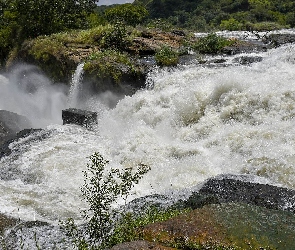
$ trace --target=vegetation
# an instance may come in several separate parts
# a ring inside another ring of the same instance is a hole
[[[203,31],[209,31],[215,29],[227,29],[232,30],[253,29],[256,23],[265,22],[269,22],[277,25],[267,28],[275,28],[279,25],[282,27],[294,27],[295,23],[295,3],[291,0],[284,1],[280,0],[202,0],[198,1],[184,0],[179,1],[175,0],[135,0],[134,4],[141,4],[145,6],[150,13],[149,20],[154,20],[159,19],[164,20],[172,25],[177,27]]]
[[[113,204],[120,196],[126,201],[129,194],[133,186],[139,182],[143,175],[149,171],[149,167],[143,164],[139,165],[136,171],[130,168],[127,168],[122,170],[110,168],[109,170],[106,168],[109,162],[102,157],[99,153],[94,153],[90,158],[90,164],[88,164],[87,169],[84,173],[85,180],[82,188],[81,188],[83,196],[89,205],[89,210],[84,211],[83,215],[86,222],[85,226],[79,229],[71,218],[66,222],[64,224],[69,236],[73,238],[74,242],[79,249],[105,249],[105,247],[109,245],[109,240],[112,233],[112,229],[115,224],[115,215],[119,212],[111,208]]]
[[[163,66],[176,66],[179,60],[179,56],[178,53],[173,50],[170,47],[164,46],[155,54],[155,59],[158,65]]]
[[[232,39],[227,39],[219,36],[214,33],[211,33],[206,36],[201,38],[195,43],[192,45],[194,49],[203,54],[216,54],[222,50],[225,46],[228,46],[233,44],[236,43],[236,40]]]
[[[25,39],[32,38],[42,35],[47,35],[65,30],[85,28],[87,27],[87,17],[95,8],[97,0],[66,0],[62,1],[56,0],[0,0],[0,52],[1,58],[6,57],[8,53],[12,48],[21,44]]]

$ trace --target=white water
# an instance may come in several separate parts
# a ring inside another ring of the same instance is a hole
[[[80,188],[83,183],[82,171],[86,169],[87,157],[97,151],[110,161],[110,167],[128,167],[143,163],[151,166],[151,170],[133,190],[132,197],[138,197],[153,193],[159,193],[193,187],[210,177],[225,173],[236,174],[250,174],[260,176],[272,183],[290,188],[295,188],[295,45],[288,45],[262,54],[264,61],[247,66],[234,66],[211,68],[196,66],[189,66],[171,71],[159,70],[149,75],[155,87],[150,90],[141,90],[132,96],[123,98],[113,110],[103,107],[99,100],[92,99],[90,109],[99,112],[98,126],[94,132],[74,125],[48,125],[41,134],[48,134],[42,141],[35,140],[37,134],[10,145],[13,152],[11,156],[4,158],[0,161],[0,212],[29,220],[38,219],[54,222],[71,216],[78,217],[80,209],[86,206],[81,200]],[[1,78],[1,87],[9,85],[6,80]],[[13,174],[9,177],[3,178],[8,171]]]
[[[78,98],[80,90],[81,90],[81,85],[80,87],[83,77],[84,71],[83,66],[84,68],[84,63],[80,63],[77,67],[77,68],[73,75],[69,93],[68,102],[70,107],[74,108],[77,107],[78,102]]]

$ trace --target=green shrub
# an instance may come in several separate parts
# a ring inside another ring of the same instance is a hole
[[[178,53],[173,50],[169,47],[167,46],[163,46],[160,50],[156,52],[155,57],[156,63],[161,66],[176,66],[179,60],[179,56]]]
[[[216,54],[221,51],[224,47],[235,43],[237,41],[233,40],[230,40],[219,36],[214,33],[210,33],[205,37],[199,38],[197,42],[193,45],[193,49],[203,54]]]
[[[73,219],[69,219],[65,222],[62,223],[62,226],[73,240],[73,242],[80,250],[85,249],[104,249],[109,246],[110,236],[112,235],[112,231],[111,231],[115,224],[116,215],[120,212],[112,208],[113,203],[120,197],[126,200],[133,186],[138,183],[142,176],[151,169],[142,163],[135,170],[128,168],[121,170],[112,168],[108,169],[106,168],[109,162],[102,157],[99,153],[94,153],[90,158],[90,164],[87,165],[87,171],[84,171],[84,184],[81,189],[83,197],[87,202],[89,206],[88,210],[82,212],[86,223],[83,227],[79,228],[75,223]]]
[[[123,50],[129,45],[129,41],[127,38],[126,26],[122,23],[117,22],[111,29],[106,32],[105,33],[101,42],[101,46],[104,48],[112,49]]]
[[[243,24],[241,23],[235,19],[233,18],[231,18],[227,20],[222,20],[220,26],[221,29],[226,30],[232,31],[237,30],[241,30],[243,28]]]
[[[117,82],[121,79],[122,75],[127,72],[134,73],[133,65],[127,53],[120,52],[116,50],[105,50],[103,51],[95,52],[89,56],[85,63],[84,68],[85,71],[91,74],[93,74],[100,78],[110,78]]]

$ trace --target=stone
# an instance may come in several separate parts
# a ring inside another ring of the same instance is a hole
[[[29,120],[24,116],[22,116],[13,112],[8,111],[4,110],[0,110],[0,145],[4,143],[6,141],[10,139],[14,136],[20,131],[24,129],[28,129],[32,127],[32,126]]]
[[[97,113],[95,112],[78,109],[74,108],[70,108],[70,109],[63,110],[62,113],[63,124],[74,124],[82,126],[88,128],[92,128],[93,125],[97,124]]]
[[[111,248],[110,250],[151,250],[149,249],[156,250],[172,250],[177,248],[173,248],[164,246],[154,243],[142,240],[137,240],[139,241],[135,241],[123,243],[117,245]]]
[[[291,212],[274,210],[243,203],[223,203],[221,204],[211,204],[177,216],[166,221],[150,224],[140,229],[140,234],[144,240],[167,246],[172,246],[178,249],[279,249],[283,250],[288,249],[295,249],[295,216]]]

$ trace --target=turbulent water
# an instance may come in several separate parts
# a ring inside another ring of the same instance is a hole
[[[11,144],[12,154],[0,160],[0,212],[27,220],[40,220],[54,222],[69,217],[79,218],[79,212],[86,206],[81,198],[80,188],[83,183],[82,171],[86,169],[89,156],[95,152],[99,152],[110,161],[109,167],[135,167],[141,163],[151,166],[151,170],[132,191],[132,198],[154,193],[162,193],[194,187],[208,178],[221,174],[249,174],[261,177],[267,182],[294,189],[295,183],[295,45],[287,45],[261,54],[263,61],[247,66],[229,64],[225,67],[203,67],[199,65],[191,65],[172,70],[155,69],[150,75],[148,81],[149,87],[138,91],[132,96],[127,96],[119,101],[114,109],[109,108],[104,104],[106,98],[117,98],[108,93],[103,96],[92,97],[87,103],[75,99],[76,106],[99,112],[98,126],[92,131],[73,125],[61,125],[61,110],[69,107],[67,89],[60,86],[52,86],[44,76],[36,72],[27,76],[26,85],[18,83],[25,75],[17,76],[16,70],[8,75],[0,77],[0,109],[4,109],[25,115],[32,121],[35,127],[43,127],[43,130]]]

